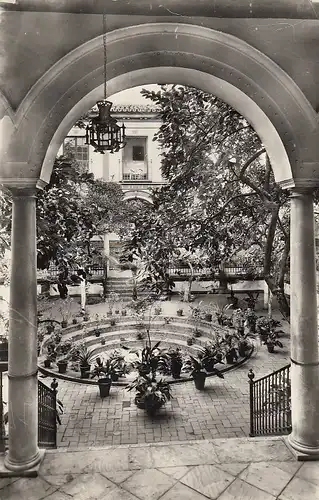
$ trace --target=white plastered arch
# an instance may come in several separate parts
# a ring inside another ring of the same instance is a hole
[[[280,68],[266,56],[236,37],[199,26],[167,23],[156,23],[128,27],[113,31],[107,35],[108,55],[109,95],[134,86],[150,83],[176,83],[195,86],[220,97],[244,115],[253,126],[262,139],[272,160],[277,182],[292,184],[301,169],[305,182],[314,173],[318,142],[315,137],[318,126],[315,112],[295,82]],[[20,156],[14,161],[25,161],[26,154],[22,148],[29,148],[27,163],[35,171],[38,164],[42,165],[40,178],[44,183],[49,180],[57,149],[73,123],[85,110],[89,109],[102,94],[103,73],[101,63],[102,39],[97,37],[69,53],[49,70],[30,91],[17,111],[17,124],[21,129]],[[35,133],[31,130],[34,122]],[[55,96],[56,88],[60,92]]]

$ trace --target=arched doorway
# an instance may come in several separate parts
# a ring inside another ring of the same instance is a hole
[[[315,455],[319,454],[319,435],[316,424],[319,414],[319,403],[314,390],[318,377],[318,363],[316,290],[314,248],[312,188],[319,184],[319,146],[317,138],[318,126],[315,111],[293,80],[269,58],[246,43],[230,35],[194,25],[165,23],[155,23],[119,29],[107,34],[109,94],[135,86],[150,83],[177,83],[196,87],[220,97],[247,118],[263,141],[273,164],[276,181],[284,187],[297,189],[292,201],[292,283],[292,347],[293,429],[292,444],[296,450]],[[14,247],[11,292],[11,307],[19,316],[22,346],[11,333],[9,369],[11,373],[11,428],[17,427],[9,444],[8,468],[19,471],[29,469],[40,461],[40,456],[36,446],[36,418],[34,409],[30,410],[22,422],[18,419],[26,405],[31,408],[36,407],[36,358],[35,354],[36,310],[35,225],[35,184],[39,187],[49,181],[54,160],[63,139],[76,119],[101,97],[103,80],[102,55],[102,37],[97,37],[70,52],[51,68],[30,90],[14,116],[14,128],[7,140],[1,181],[15,193],[12,230]],[[19,362],[22,367],[19,373],[15,372]],[[19,259],[19,273],[15,266]],[[25,356],[21,364],[21,350]],[[21,249],[26,256],[21,260]],[[13,314],[11,320],[12,328],[15,319]],[[306,405],[311,399],[313,406]]]

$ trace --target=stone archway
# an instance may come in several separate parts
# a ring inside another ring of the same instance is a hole
[[[147,83],[176,83],[194,86],[216,95],[231,105],[246,117],[264,142],[273,165],[276,180],[284,187],[297,189],[292,199],[291,275],[292,337],[292,382],[293,434],[291,440],[294,449],[313,456],[319,456],[319,399],[314,391],[318,384],[318,367],[317,318],[312,189],[319,184],[319,157],[318,124],[315,111],[294,81],[274,62],[256,49],[231,35],[190,24],[155,23],[129,27],[116,30],[107,35],[108,65],[108,91],[110,95],[124,89]],[[9,451],[6,461],[7,467],[18,472],[29,470],[42,459],[36,444],[37,425],[36,410],[37,382],[36,333],[36,267],[35,186],[41,187],[49,181],[55,156],[62,141],[76,119],[102,96],[103,70],[102,37],[97,37],[70,52],[51,68],[30,90],[15,113],[10,112],[13,125],[4,147],[1,183],[8,186],[13,192],[11,307],[9,355],[10,400],[9,425],[12,430],[9,440]]]
[[[233,106],[250,121],[266,145],[274,167],[276,180],[287,186],[294,186],[298,177],[301,184],[307,183],[316,176],[318,146],[316,139],[317,124],[315,111],[292,79],[275,63],[259,51],[231,35],[194,25],[157,23],[129,27],[116,30],[107,35],[108,64],[106,69],[109,75],[108,94],[144,83],[176,83],[197,86],[220,97]],[[102,38],[97,37],[72,51],[55,64],[33,87],[20,105],[15,115],[15,131],[8,146],[4,168],[3,182],[8,183],[15,177],[40,177],[43,182],[48,182],[57,149],[74,121],[102,95],[103,69]],[[20,145],[19,152],[14,146],[18,141]]]

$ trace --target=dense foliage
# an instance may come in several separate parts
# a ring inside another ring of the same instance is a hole
[[[143,90],[143,95],[159,107],[162,124],[155,138],[162,149],[162,173],[168,184],[153,194],[153,207],[151,211],[137,220],[127,250],[144,260],[149,279],[156,288],[167,281],[167,269],[169,262],[181,260],[193,263],[200,262],[211,268],[226,261],[238,262],[249,265],[253,270],[258,265],[263,265],[265,278],[272,292],[278,297],[283,314],[289,316],[289,308],[283,292],[284,277],[288,269],[289,245],[289,193],[284,191],[275,183],[272,167],[259,138],[247,121],[232,108],[217,98],[196,89],[177,86],[162,86],[158,92]]]

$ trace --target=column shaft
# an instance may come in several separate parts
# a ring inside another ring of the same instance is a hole
[[[4,463],[8,469],[16,471],[28,470],[40,461],[40,455],[37,443],[37,429],[38,425],[37,400],[37,291],[36,266],[36,198],[33,193],[13,196],[12,227],[12,253],[10,295],[9,361],[8,371],[9,385],[9,402],[8,406],[9,428],[9,449]]]
[[[310,455],[319,455],[319,367],[317,321],[317,300],[315,254],[315,241],[313,199],[312,193],[299,190],[293,193],[291,200],[291,248],[290,271],[291,309],[291,392],[292,414],[292,433],[289,437],[289,442],[295,450]]]

